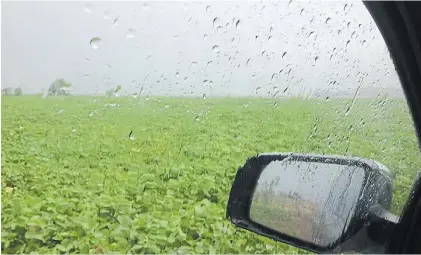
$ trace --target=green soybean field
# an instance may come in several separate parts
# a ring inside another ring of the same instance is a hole
[[[404,100],[360,99],[305,100],[298,98],[268,99],[264,98],[172,98],[162,97],[134,98],[126,97],[114,98],[87,96],[52,96],[44,98],[35,96],[2,96],[1,108],[2,120],[1,131],[2,253],[206,253],[298,253],[306,252],[235,227],[225,216],[230,188],[238,167],[244,164],[247,158],[263,152],[295,152],[361,156],[377,160],[390,168],[395,175],[392,211],[399,214],[407,201],[413,180],[421,166],[417,142],[408,108]]]

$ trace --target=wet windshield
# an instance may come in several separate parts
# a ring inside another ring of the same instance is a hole
[[[333,154],[371,158],[387,166],[395,176],[391,211],[400,215],[420,166],[419,153],[410,114],[385,43],[373,20],[361,2],[303,2],[289,1],[196,2],[2,2],[2,71],[1,123],[2,253],[254,253],[283,253],[298,252],[296,248],[235,228],[225,217],[228,194],[237,169],[248,157],[264,152],[291,152]]]

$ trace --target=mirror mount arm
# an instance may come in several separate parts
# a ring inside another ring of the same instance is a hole
[[[380,204],[376,204],[369,208],[369,224],[367,228],[367,232],[370,239],[379,244],[383,244],[387,242],[387,238],[394,228],[398,223],[400,218],[381,206]]]

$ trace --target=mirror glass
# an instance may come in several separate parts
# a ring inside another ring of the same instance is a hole
[[[250,210],[250,219],[257,223],[287,235],[322,246],[327,246],[338,240],[342,233],[346,231],[355,210],[365,176],[365,171],[362,167],[327,163],[285,160],[272,162],[264,168],[256,186],[252,199]]]

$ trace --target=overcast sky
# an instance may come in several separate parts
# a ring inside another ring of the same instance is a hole
[[[107,90],[121,84],[125,93],[136,93],[143,87],[143,94],[196,96],[204,94],[211,96],[274,96],[301,95],[306,96],[329,92],[348,91],[351,96],[361,84],[361,95],[375,96],[379,93],[401,94],[400,84],[384,42],[370,15],[361,2],[296,1],[230,2],[191,2],[2,2],[2,87],[22,87],[25,93],[40,93],[56,78],[64,78],[71,83],[76,93],[90,93],[102,94]],[[89,42],[95,37],[99,38],[93,46]]]

